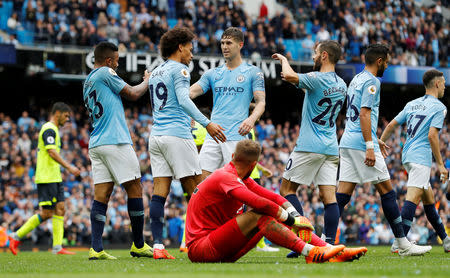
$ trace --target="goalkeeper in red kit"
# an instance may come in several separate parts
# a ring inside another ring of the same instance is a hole
[[[189,259],[193,262],[234,262],[251,250],[263,236],[272,242],[301,254],[305,257],[307,263],[320,263],[330,261],[349,261],[366,252],[367,248],[347,248],[342,245],[335,246],[327,244],[314,234],[312,236],[311,244],[305,243],[291,229],[301,228],[314,229],[308,219],[299,215],[293,206],[283,197],[260,186],[249,177],[258,160],[261,150],[259,144],[251,140],[242,140],[237,145],[231,162],[215,172],[197,186],[188,205],[186,221],[186,241]],[[253,209],[238,216],[237,212],[244,204]]]

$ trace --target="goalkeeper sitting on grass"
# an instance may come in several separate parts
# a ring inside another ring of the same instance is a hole
[[[189,259],[193,262],[234,262],[251,250],[263,236],[275,244],[285,247],[305,256],[306,263],[320,263],[328,261],[342,261],[351,260],[356,253],[364,253],[368,250],[364,248],[351,249],[341,245],[333,246],[326,243],[316,236],[312,237],[311,244],[306,243],[299,238],[289,227],[314,230],[308,219],[299,215],[292,205],[284,198],[256,184],[249,176],[257,162],[261,149],[258,143],[251,140],[242,140],[237,144],[232,161],[223,168],[217,170],[199,185],[192,196],[187,209],[186,238]],[[239,215],[235,214],[244,203],[253,209]]]

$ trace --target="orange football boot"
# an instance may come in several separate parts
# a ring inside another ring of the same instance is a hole
[[[367,247],[352,248],[348,248],[346,247],[341,253],[336,256],[329,259],[329,262],[351,262],[351,261],[359,259],[360,257],[365,255],[367,251]]]
[[[337,245],[335,246],[326,246],[322,247],[316,246],[310,250],[309,255],[305,257],[306,262],[307,264],[314,263],[321,263],[326,262],[331,258],[335,256],[345,248],[345,246],[343,245]]]
[[[156,259],[174,259],[176,258],[171,255],[170,255],[166,249],[153,249],[153,258]]]

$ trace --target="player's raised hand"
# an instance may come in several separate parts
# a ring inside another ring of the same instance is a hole
[[[367,149],[366,151],[366,155],[364,163],[369,167],[373,167],[375,164],[375,160],[376,162],[375,156],[374,149]]]
[[[387,151],[390,147],[384,142],[379,139],[378,138],[378,142],[379,144],[380,150],[384,158],[385,158],[389,155],[388,151]]]
[[[238,131],[240,135],[244,136],[248,134],[254,126],[255,121],[249,117],[243,121],[239,127],[239,129]]]
[[[77,167],[73,166],[70,166],[68,169],[68,171],[72,174],[76,176],[79,176],[80,175],[80,171]]]
[[[271,57],[276,60],[278,60],[282,62],[283,61],[288,59],[284,56],[278,53],[276,53],[271,56]]]
[[[226,141],[226,137],[224,133],[222,132],[226,129],[215,123],[211,122],[206,126],[206,129],[208,133],[217,143]]]

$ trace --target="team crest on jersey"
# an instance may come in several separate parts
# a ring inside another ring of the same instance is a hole
[[[376,86],[375,85],[371,85],[370,87],[369,85],[368,92],[373,95],[374,94],[376,93]]]
[[[50,144],[54,144],[55,142],[55,141],[54,137],[49,136],[48,138],[47,136],[47,143]]]
[[[236,79],[237,82],[241,83],[245,81],[245,79],[244,75],[239,75]]]
[[[109,73],[112,75],[117,76],[117,74],[113,69],[109,68]]]
[[[181,72],[182,75],[187,78],[189,77],[189,73],[186,69],[182,69]]]

